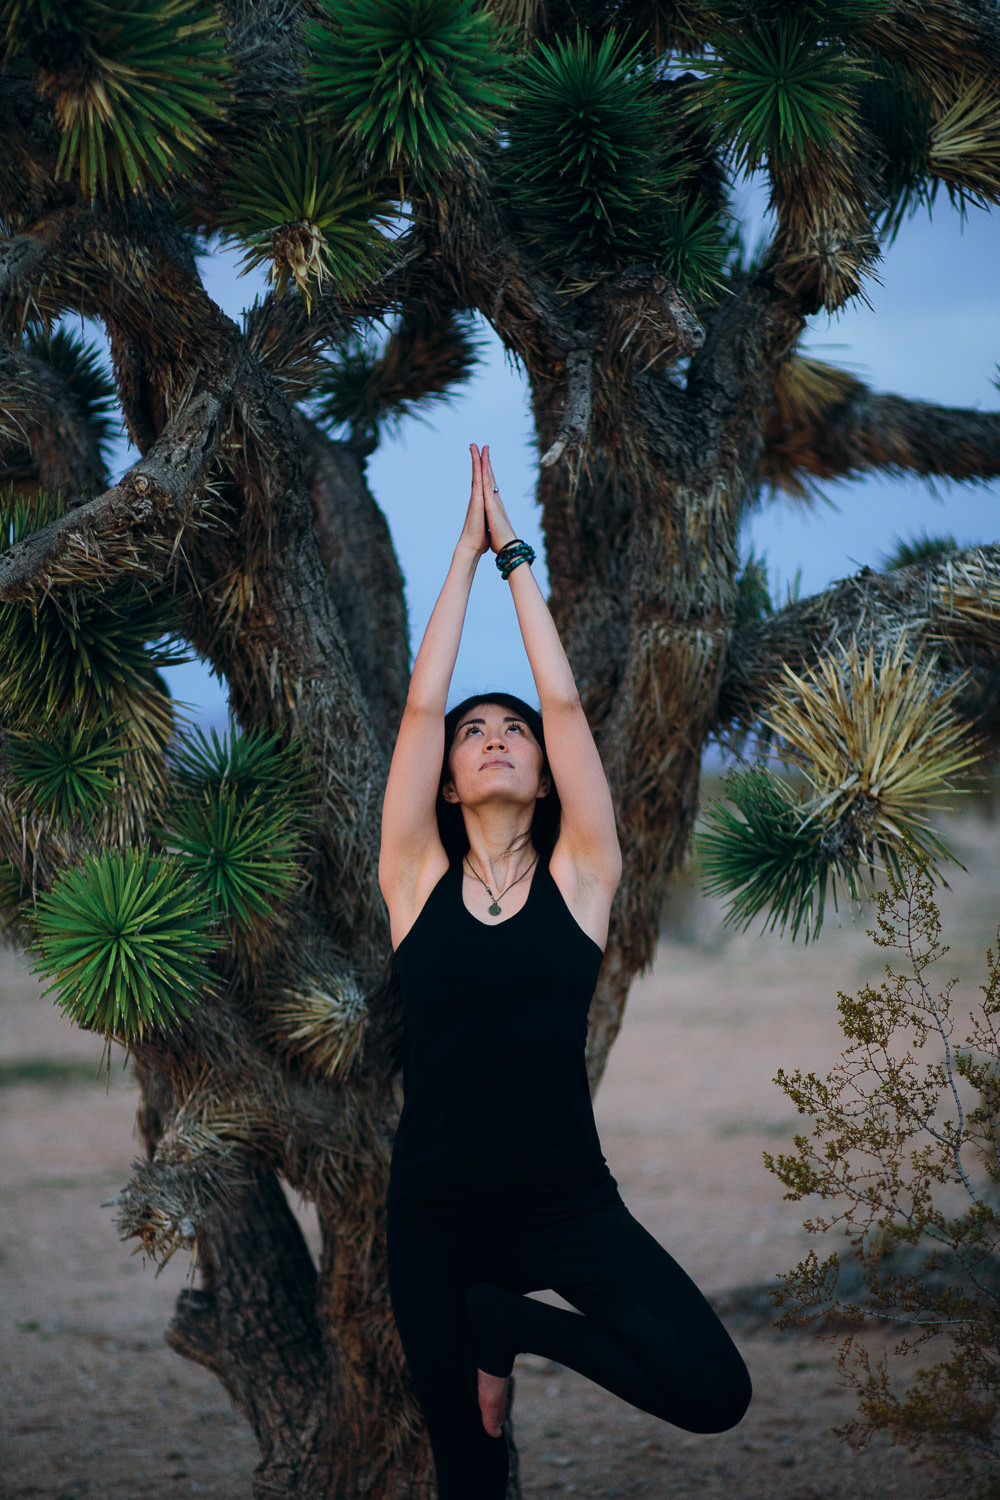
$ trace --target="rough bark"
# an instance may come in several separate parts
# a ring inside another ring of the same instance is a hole
[[[366,486],[363,458],[353,444],[331,442],[303,419],[301,430],[307,481],[314,514],[317,540],[357,679],[366,686],[366,699],[376,735],[382,746],[391,745],[402,714],[409,678],[408,630],[401,572],[385,519]]]
[[[317,1273],[297,1223],[273,1174],[258,1171],[244,1200],[207,1213],[198,1229],[197,1248],[201,1287],[182,1291],[165,1337],[171,1348],[211,1370],[220,1379],[261,1440],[262,1456],[254,1478],[254,1500],[274,1500],[290,1494],[323,1494],[328,1455],[324,1452],[334,1375],[317,1312]]]

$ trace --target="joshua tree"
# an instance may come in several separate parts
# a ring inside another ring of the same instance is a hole
[[[985,206],[1000,194],[1000,16],[988,0],[616,0],[4,0],[2,219],[4,553],[1,557],[0,904],[15,936],[37,953],[72,1018],[126,1044],[142,1087],[141,1127],[147,1153],[121,1197],[121,1228],[156,1258],[193,1241],[202,1280],[180,1299],[168,1340],[222,1379],[260,1439],[257,1496],[427,1496],[429,1459],[394,1340],[381,1256],[381,1203],[395,1108],[392,991],[379,985],[388,939],[374,874],[380,786],[408,675],[400,573],[383,518],[365,483],[365,460],[394,414],[450,388],[474,363],[469,312],[488,319],[531,385],[552,601],[620,809],[625,871],[591,1028],[592,1077],[599,1080],[634,975],[651,957],[668,880],[689,841],[706,738],[744,734],[768,717],[814,781],[805,815],[773,778],[746,787],[719,878],[736,885],[747,840],[782,853],[740,902],[813,927],[830,877],[846,879],[914,827],[909,803],[963,761],[968,725],[995,711],[1000,548],[985,546],[863,575],[775,612],[736,550],[740,513],[763,489],[801,491],[821,479],[871,469],[973,480],[1000,473],[1000,417],[874,394],[855,378],[796,352],[808,316],[862,294],[883,243],[943,186],[953,200]],[[194,647],[225,681],[240,738],[178,741],[158,668],[172,635]],[[204,292],[197,257],[221,234],[270,271],[274,289],[235,326]],[[751,169],[767,174],[777,230],[752,263],[731,215],[732,184]],[[323,1237],[319,1266],[311,1261],[278,1179],[315,1201]],[[71,314],[102,321],[111,346],[112,382],[62,323]],[[111,484],[102,446],[113,407],[142,456]]]

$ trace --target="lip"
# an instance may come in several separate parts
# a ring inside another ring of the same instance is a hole
[[[513,769],[513,762],[506,759],[493,757],[487,760],[482,763],[481,769],[486,769],[492,767],[501,767]]]

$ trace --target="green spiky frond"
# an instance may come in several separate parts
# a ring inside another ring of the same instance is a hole
[[[821,928],[829,884],[836,904],[838,875],[854,898],[858,893],[855,871],[849,861],[842,867],[835,854],[822,846],[820,830],[811,824],[790,784],[760,765],[729,775],[725,786],[732,805],[713,803],[705,811],[705,828],[698,836],[696,847],[703,871],[704,885],[708,893],[727,897],[726,921],[745,931],[758,915],[764,918],[765,930],[789,931],[793,940],[801,934],[807,942]]]
[[[370,184],[358,178],[334,140],[294,120],[281,131],[261,142],[237,162],[223,194],[227,203],[218,221],[227,237],[245,246],[244,271],[264,264],[280,295],[293,280],[307,300],[323,291],[328,278],[341,296],[352,297],[370,283],[392,256],[392,244],[386,233],[392,225],[392,209]]]
[[[659,261],[666,213],[682,172],[680,161],[662,145],[661,117],[652,72],[642,66],[638,47],[628,48],[611,32],[598,43],[580,31],[572,38],[560,38],[540,48],[523,63],[503,168],[504,179],[520,216],[549,259],[589,260],[609,264],[643,255]]]
[[[127,7],[105,0],[80,0],[72,5],[28,0],[8,8],[6,31],[8,56],[18,55],[32,65],[34,85],[50,101],[62,136],[58,165],[64,177],[76,176],[86,197],[163,188],[176,173],[191,170],[211,141],[210,126],[223,113],[230,63],[226,52],[224,22],[218,9],[204,0],[130,0]]]
[[[219,939],[210,931],[211,916],[201,891],[176,860],[150,854],[149,850],[128,850],[120,853],[104,852],[59,875],[50,892],[39,898],[36,910],[39,958],[34,970],[49,978],[61,1009],[79,1025],[126,1042],[138,1039],[152,1029],[169,1029],[189,1015],[200,994],[212,986],[209,958]]]
[[[280,800],[260,793],[246,800],[233,790],[223,790],[174,805],[165,835],[200,888],[207,894],[211,911],[222,914],[232,930],[239,932],[251,926],[256,919],[268,918],[293,889],[299,874],[298,855],[301,848],[300,822],[295,809]]]
[[[170,759],[173,777],[183,796],[193,798],[205,794],[215,795],[230,792],[246,802],[259,793],[297,808],[304,802],[306,784],[300,752],[296,746],[285,744],[280,734],[254,728],[238,734],[233,728],[221,737],[213,727],[208,733],[196,728],[179,743]]]
[[[334,349],[320,378],[313,385],[314,412],[320,421],[349,429],[354,436],[377,441],[384,431],[393,429],[405,416],[421,414],[429,400],[447,400],[455,387],[468,379],[478,363],[481,346],[470,319],[453,313],[444,319],[419,312],[408,314],[384,342],[360,334]]]
[[[659,261],[667,275],[696,302],[713,297],[722,284],[724,268],[729,248],[725,230],[714,207],[694,198],[690,202],[666,208],[659,222]]]
[[[24,340],[28,352],[54,370],[73,394],[83,417],[93,431],[103,457],[114,433],[113,414],[117,413],[117,394],[99,349],[88,343],[84,337],[65,328],[59,328],[48,337],[30,335]]]
[[[102,594],[78,594],[72,590],[28,603],[0,603],[0,700],[7,725],[32,731],[42,724],[61,719],[98,727],[111,718],[122,722],[138,745],[160,753],[173,732],[173,708],[158,669],[185,661],[188,654],[169,633],[169,612],[164,604],[150,599],[126,583]],[[0,496],[0,541],[12,546],[45,526],[61,512],[58,501],[43,491],[29,497],[9,490]]]
[[[773,613],[773,605],[768,580],[766,558],[758,558],[752,550],[736,578],[737,588],[733,627],[738,629],[745,625],[757,622]]]
[[[311,93],[328,121],[339,126],[373,171],[410,175],[422,189],[431,188],[482,140],[505,102],[503,37],[490,13],[470,0],[317,0],[322,21],[305,28],[312,55],[307,66]]]
[[[893,550],[880,558],[880,567],[887,572],[916,563],[933,561],[958,550],[958,544],[952,536],[948,535],[935,537],[925,532],[910,539],[896,538]]]
[[[738,167],[752,171],[766,162],[794,167],[854,136],[858,89],[868,71],[835,40],[827,40],[808,15],[808,7],[784,7],[769,24],[728,30],[717,36],[714,54],[699,60],[696,65],[707,77],[699,96],[701,106],[710,112],[718,138],[725,141]]]
[[[65,824],[76,821],[92,828],[125,777],[129,746],[108,730],[97,730],[85,723],[66,722],[45,730],[10,734],[7,747],[7,760],[11,776],[11,788],[16,798],[21,797],[44,819]]]
[[[298,748],[282,744],[279,735],[259,730],[220,736],[213,730],[207,736],[198,730],[180,744],[173,757],[175,796],[167,817],[163,838],[179,854],[208,898],[211,909],[225,919],[231,931],[245,934],[258,919],[268,919],[292,891],[298,879],[303,845],[305,778]]]
[[[728,918],[745,926],[759,913],[770,914],[770,924],[809,935],[819,931],[828,881],[835,892],[838,879],[855,896],[864,871],[883,867],[900,874],[901,860],[915,853],[932,873],[938,860],[952,857],[923,814],[954,788],[954,778],[977,762],[981,754],[969,726],[957,718],[953,706],[963,682],[938,690],[933,662],[908,658],[905,636],[876,663],[873,647],[862,654],[854,640],[801,677],[785,666],[781,690],[761,717],[766,730],[776,737],[780,755],[802,773],[806,787],[799,798],[775,775],[759,767],[735,780],[730,794],[738,811],[719,805],[708,814],[709,830],[699,842],[711,891],[731,897]]]

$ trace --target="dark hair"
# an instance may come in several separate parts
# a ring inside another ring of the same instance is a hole
[[[503,692],[486,692],[468,697],[449,711],[444,719],[445,737],[444,754],[436,806],[436,814],[440,838],[452,865],[459,864],[469,846],[460,806],[446,801],[442,794],[443,787],[450,779],[449,758],[458,725],[473,707],[482,704],[495,704],[507,709],[525,722],[543,751],[543,774],[548,775],[551,784],[548,794],[535,802],[530,831],[531,841],[543,862],[549,857],[558,837],[561,807],[546,757],[542,717],[538,711],[516,696]]]

